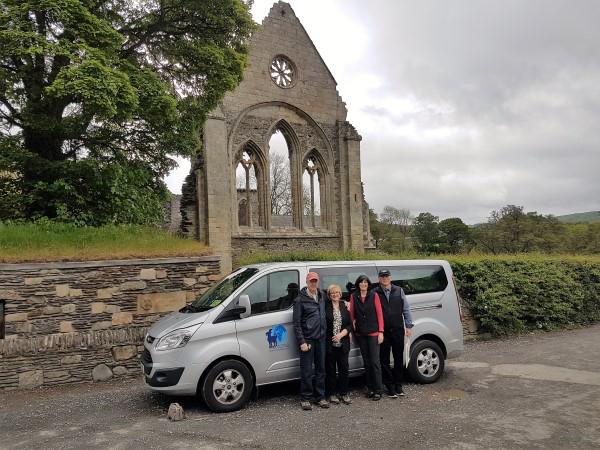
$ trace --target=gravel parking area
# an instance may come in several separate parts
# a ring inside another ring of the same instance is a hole
[[[353,381],[353,405],[301,411],[298,400],[298,383],[289,383],[261,389],[258,398],[243,410],[228,414],[213,414],[193,398],[173,398],[149,392],[140,380],[0,393],[0,449],[53,449],[266,448],[424,448],[432,449],[531,448],[600,448],[600,324],[588,328],[515,337],[507,339],[468,343],[461,358],[449,361],[444,376],[434,385],[407,384],[405,398],[373,402],[363,397],[359,379]],[[171,401],[177,401],[185,408],[186,418],[179,422],[168,422],[167,409]]]

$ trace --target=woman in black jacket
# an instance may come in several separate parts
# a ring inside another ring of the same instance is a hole
[[[340,286],[333,284],[327,288],[328,300],[326,303],[326,323],[327,327],[326,342],[326,390],[330,403],[339,404],[340,400],[345,404],[349,404],[352,402],[348,394],[348,378],[349,366],[348,359],[350,347],[350,333],[352,326],[352,322],[348,311],[345,304],[342,300],[342,292]],[[336,377],[336,371],[339,373]]]

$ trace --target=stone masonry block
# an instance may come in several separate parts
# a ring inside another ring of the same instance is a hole
[[[136,345],[128,345],[124,346],[120,346],[114,347],[111,350],[114,361],[122,361],[126,360],[131,359],[137,356],[138,351]]]
[[[105,312],[110,313],[116,313],[120,312],[120,306],[116,305],[106,305],[105,308]]]
[[[120,290],[116,287],[109,287],[111,288],[107,288],[99,289],[97,291],[97,299],[108,299],[112,298],[113,294],[114,294]]]
[[[39,317],[43,315],[43,309],[35,309],[37,310],[29,311],[28,314],[28,319],[31,319]]]
[[[124,291],[141,290],[146,288],[147,284],[143,281],[127,281],[129,282],[122,283],[119,290]]]
[[[0,289],[0,300],[23,300],[22,296],[16,291],[15,290],[5,289]]]
[[[104,303],[100,302],[92,302],[91,305],[91,314],[97,314],[105,312],[105,308],[106,306]]]
[[[33,330],[33,325],[31,322],[27,321],[28,322],[18,322],[16,326],[16,331],[19,333],[31,333]]]
[[[41,284],[44,280],[44,278],[42,277],[33,277],[29,278],[24,278],[24,284],[28,286],[31,285],[36,285]]]
[[[158,279],[162,279],[167,278],[168,274],[166,269],[156,269],[156,278]]]
[[[8,314],[5,316],[5,320],[7,323],[10,322],[15,322],[26,321],[28,317],[28,313],[16,313],[12,314]]]
[[[189,287],[195,285],[197,281],[195,278],[183,278],[183,284],[184,286]]]
[[[82,355],[76,354],[78,355],[72,355],[64,356],[61,360],[61,364],[66,364],[64,365],[71,364],[76,364],[82,361]]]
[[[117,312],[112,315],[112,325],[122,325],[129,324],[133,322],[133,317],[132,313],[126,312]]]
[[[212,274],[214,275],[208,275],[208,280],[211,281],[217,281],[221,280],[222,276],[217,274]]]
[[[43,310],[44,314],[49,315],[56,314],[60,314],[62,311],[60,307],[54,306],[45,306]]]
[[[55,286],[56,292],[55,290],[55,295],[59,297],[67,297],[69,294],[70,288],[68,284],[60,284],[62,285],[57,285]]]
[[[126,367],[122,366],[118,366],[113,368],[113,374],[119,376],[126,375],[127,373],[128,372]]]
[[[31,388],[41,386],[43,383],[43,370],[36,370],[24,372],[19,374],[19,388]]]
[[[140,294],[137,298],[137,312],[141,314],[148,314],[160,312],[168,312],[177,310],[185,306],[186,300],[186,291],[177,291],[175,292],[158,293],[148,294]]]
[[[108,329],[112,326],[112,322],[110,321],[103,321],[99,322],[93,323],[91,328],[93,332],[94,331]]]
[[[48,382],[66,381],[70,378],[70,374],[68,371],[58,370],[48,370],[44,372],[44,379]]]
[[[143,280],[153,280],[157,278],[156,275],[156,270],[152,268],[148,268],[144,269],[141,269],[140,272],[139,278]]]
[[[207,271],[209,269],[205,266],[197,266],[195,271],[197,272],[195,273],[203,273]]]
[[[69,313],[73,313],[75,312],[77,308],[76,304],[67,304],[61,306],[61,312],[64,313],[68,314]]]
[[[62,333],[66,333],[75,332],[75,330],[73,326],[72,321],[61,321],[59,327],[59,332]]]
[[[92,370],[92,377],[93,381],[97,382],[98,381],[105,381],[111,378],[112,378],[113,374],[111,370],[108,366],[104,364],[101,364],[97,366]]]
[[[83,293],[82,289],[69,289],[68,297],[78,297],[83,295]]]

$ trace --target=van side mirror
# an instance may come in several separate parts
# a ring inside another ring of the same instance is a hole
[[[240,310],[240,318],[245,318],[250,316],[251,314],[251,305],[250,300],[248,295],[245,294],[240,296],[238,299],[238,307]],[[243,307],[244,311],[242,313],[241,311]]]

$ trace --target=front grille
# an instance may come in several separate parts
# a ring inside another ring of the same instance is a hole
[[[145,349],[141,352],[140,358],[142,363],[144,367],[144,374],[149,375],[152,369],[152,358],[150,353],[149,350]]]

